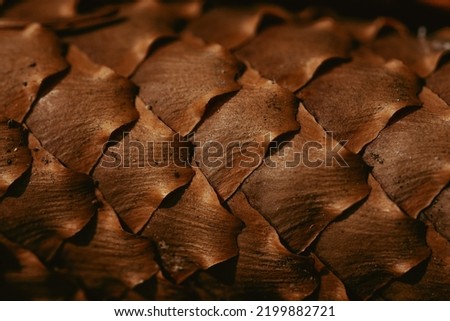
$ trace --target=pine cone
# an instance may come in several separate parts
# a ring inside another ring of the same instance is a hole
[[[252,1],[246,5],[219,1],[57,1],[0,1],[0,299],[81,300],[115,299],[134,300],[450,300],[450,35],[445,2],[423,1],[411,4],[410,16],[399,10],[404,2],[369,2],[373,14],[349,1],[313,7],[293,1],[269,2]],[[433,22],[416,20],[419,11],[439,12]]]

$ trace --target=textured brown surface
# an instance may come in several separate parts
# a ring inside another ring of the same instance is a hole
[[[0,116],[0,174],[1,172],[0,181],[0,198],[7,191],[8,187],[24,173],[31,166],[31,157],[30,152],[27,146],[26,133],[20,125],[10,120],[10,121]]]
[[[257,30],[264,18],[271,19],[289,19],[289,15],[285,11],[280,8],[275,6],[262,5],[251,7],[222,7],[214,8],[202,15],[199,19],[195,20],[187,27],[187,31],[211,43],[218,43],[228,49],[232,49],[240,46],[257,34]]]
[[[299,125],[295,119],[296,111],[298,103],[293,94],[267,79],[261,78],[258,73],[252,70],[248,70],[241,79],[243,87],[238,93],[221,106],[207,119],[201,124],[195,132],[195,142],[198,148],[194,158],[198,165],[217,192],[224,199],[230,197],[243,181],[262,161],[271,141],[283,134],[298,129]],[[216,144],[208,144],[212,141]]]
[[[448,186],[441,191],[441,192],[433,201],[429,208],[428,208],[423,212],[426,216],[432,223],[437,231],[445,238],[450,242],[450,186]]]
[[[450,243],[436,232],[429,228],[427,235],[427,243],[432,252],[430,258],[425,266],[425,271],[416,276],[415,274],[407,275],[402,279],[394,282],[387,287],[381,294],[384,299],[391,300],[450,300]]]
[[[51,32],[36,24],[32,24],[23,30],[7,29],[0,29],[0,54],[1,58],[0,63],[0,116],[5,116],[21,123],[35,99],[42,83],[45,79],[67,68],[67,64],[61,54],[61,49],[58,40]]]
[[[371,49],[386,59],[398,59],[402,61],[421,77],[426,77],[432,73],[437,66],[440,59],[446,51],[444,48],[437,48],[433,47],[430,41],[424,37],[414,37],[410,35],[404,35],[393,34],[380,38],[371,44]]]
[[[35,0],[22,0],[20,1],[8,1],[8,5],[5,9],[3,14],[0,18],[0,27],[24,27],[33,22],[37,22],[58,32],[72,32],[103,25],[121,19],[117,13],[117,9],[113,7],[107,7],[90,12],[80,14],[77,9],[87,1],[73,0],[49,0],[45,1]]]
[[[315,23],[309,26],[290,24],[275,26],[262,31],[258,36],[236,52],[237,56],[247,62],[267,79],[273,80],[289,90],[294,91],[306,84],[311,78],[319,66],[324,62],[332,58],[342,58],[347,57],[350,46],[350,39],[344,31],[340,32],[336,24],[331,20],[324,20]]]
[[[28,21],[42,22],[51,21],[76,16],[76,9],[78,0],[48,0],[44,1],[38,0],[27,0],[25,1],[14,1],[13,5],[8,7],[2,17],[2,18],[22,20],[26,17]]]
[[[395,277],[400,276],[424,260],[429,256],[429,251],[422,237],[425,232],[423,226],[410,218],[397,207],[387,196],[371,175],[368,180],[372,190],[367,201],[347,218],[331,224],[320,236],[316,249],[317,254],[343,281],[352,297],[358,299],[367,299],[378,289]]]
[[[177,148],[179,144],[174,140],[175,133],[154,115],[152,111],[145,109],[142,101],[137,97],[136,104],[140,117],[130,130],[122,134],[118,142],[113,140],[114,144],[107,149],[103,155],[93,173],[93,178],[98,182],[98,186],[105,197],[128,227],[133,231],[137,233],[144,227],[152,214],[167,195],[190,181],[194,173],[187,162],[187,152],[180,154]]]
[[[421,210],[428,206],[441,190],[450,180],[450,156],[449,152],[450,140],[450,108],[438,97],[425,87],[420,95],[423,107],[413,111],[382,131],[376,140],[367,147],[364,154],[364,159],[373,169],[373,174],[386,192],[397,204],[411,216],[415,218]]]
[[[385,64],[362,60],[340,65],[325,74],[321,75],[309,83],[304,89],[300,91],[299,96],[308,110],[326,130],[332,132],[338,140],[349,140],[345,147],[356,154],[366,145],[373,140],[386,125],[395,112],[407,106],[417,106],[421,104],[416,95],[420,90],[419,82],[416,76],[398,60],[393,60]]]
[[[391,32],[396,31],[401,34],[404,34],[408,32],[407,27],[397,20],[389,17],[380,17],[370,21],[362,19],[348,19],[338,20],[339,25],[347,30],[350,35],[358,41],[362,43],[368,43],[374,40],[380,33],[389,31]]]
[[[194,289],[189,287],[182,284],[175,284],[164,277],[163,273],[159,272],[156,276],[155,297],[156,300],[160,300],[164,301],[171,300],[178,300],[183,301],[190,300],[194,300],[198,299],[197,294]]]
[[[251,205],[257,209],[277,230],[282,239],[293,249],[297,252],[301,252],[310,245],[322,230],[345,210],[365,197],[369,191],[366,181],[367,173],[361,158],[349,152],[325,133],[303,106],[300,106],[298,118],[301,126],[301,132],[293,137],[291,142],[270,158],[248,177],[243,186],[243,190]],[[295,159],[299,162],[296,166],[290,166],[286,163],[294,163]],[[309,142],[315,142],[313,146]]]
[[[150,242],[144,238],[123,231],[115,212],[102,198],[99,194],[99,208],[97,214],[92,220],[84,231],[76,236],[66,243],[56,259],[58,263],[82,279],[83,284],[90,290],[105,291],[104,295],[109,295],[113,296],[116,291],[121,288],[119,281],[128,288],[132,288],[150,278],[160,269],[153,259],[153,252]]]
[[[174,130],[184,136],[190,132],[200,120],[209,101],[216,96],[239,90],[240,86],[235,80],[239,72],[236,59],[220,46],[216,44],[205,46],[199,43],[184,40],[173,42],[159,49],[141,65],[132,79],[140,86],[140,96],[149,108]]]
[[[317,290],[317,300],[326,301],[345,301],[349,300],[347,295],[345,286],[340,279],[323,264],[317,256],[313,254],[312,256],[314,260],[314,266],[320,277],[320,283]]]
[[[27,120],[26,124],[47,150],[53,154],[68,167],[83,173],[89,173],[102,154],[102,150],[112,132],[124,125],[138,118],[138,114],[134,106],[134,95],[135,89],[132,83],[116,74],[109,68],[94,64],[85,54],[75,47],[70,47],[67,58],[71,66],[70,72],[50,91],[46,93],[37,103]],[[55,119],[59,120],[56,124]]]
[[[449,300],[449,225],[450,143],[449,68],[450,30],[447,13],[433,0],[403,2],[383,0],[361,4],[357,1],[283,1],[271,2],[131,0],[0,0],[0,251],[0,300],[319,300]]]
[[[93,182],[87,175],[76,173],[62,166],[57,159],[41,147],[35,137],[29,135],[29,147],[32,151],[33,162],[31,173],[21,178],[17,183],[17,187],[5,195],[0,204],[0,232],[13,241],[36,253],[43,260],[50,259],[58,249],[64,240],[79,232],[88,222],[95,213],[95,199]]]
[[[242,220],[245,226],[238,238],[239,252],[239,257],[237,262],[235,280],[236,288],[231,298],[244,300],[250,297],[257,299],[288,300],[300,300],[310,295],[317,286],[317,281],[314,275],[313,262],[311,258],[296,255],[287,250],[282,244],[276,231],[247,201],[243,192],[239,192],[230,199],[228,203],[233,213]]]
[[[450,106],[450,81],[449,83],[450,75],[450,61],[438,68],[436,72],[431,75],[426,80],[426,86],[436,93],[441,98]]]
[[[155,4],[142,2],[138,3],[125,8],[121,14],[124,18],[122,20],[96,30],[94,32],[82,33],[68,38],[69,42],[74,44],[88,54],[91,59],[97,63],[105,65],[111,68],[119,74],[127,77],[131,75],[136,68],[144,59],[152,44],[160,38],[174,35],[172,26],[174,22],[173,17]]]
[[[163,268],[164,268],[178,284],[199,269],[205,269],[234,257],[238,254],[236,238],[241,228],[239,221],[222,207],[214,191],[200,171],[196,168],[194,178],[189,186],[183,193],[180,199],[175,205],[161,208],[156,211],[149,223],[148,227],[143,231],[143,235],[153,240],[156,244]]]
[[[63,300],[75,299],[77,288],[74,282],[62,274],[50,272],[47,268],[32,252],[25,249],[10,241],[0,234],[0,255],[2,255],[2,262],[0,265],[0,272],[3,276],[0,280],[0,300],[44,300],[48,299]]]

